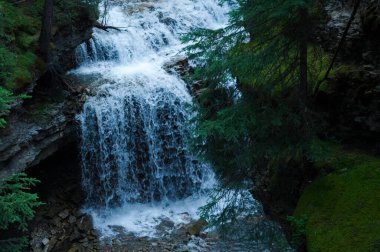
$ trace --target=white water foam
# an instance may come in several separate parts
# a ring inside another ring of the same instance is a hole
[[[129,232],[139,236],[144,236],[153,237],[162,236],[163,234],[157,227],[165,220],[170,220],[174,225],[171,231],[182,224],[186,224],[198,218],[197,209],[206,203],[206,196],[202,196],[198,197],[191,197],[173,202],[165,202],[140,204],[136,203],[132,204],[126,204],[119,208],[115,208],[104,214],[94,211],[91,212],[95,226],[101,231],[104,237],[111,236],[116,233],[112,230],[112,226],[120,226],[124,227],[126,232]]]

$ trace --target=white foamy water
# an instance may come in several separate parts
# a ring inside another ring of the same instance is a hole
[[[163,220],[170,220],[175,226],[168,231],[170,232],[182,224],[185,224],[198,218],[197,209],[206,203],[206,197],[199,196],[197,197],[189,197],[185,199],[172,202],[144,203],[146,204],[126,204],[119,208],[112,209],[105,214],[101,212],[93,211],[92,214],[94,224],[102,233],[104,237],[111,236],[115,233],[112,229],[113,226],[121,226],[125,228],[125,230],[139,236],[147,236],[154,237],[163,235],[163,234],[158,227]]]
[[[189,134],[186,124],[191,115],[189,105],[191,98],[184,82],[178,75],[165,71],[163,66],[177,56],[183,47],[180,41],[180,35],[199,27],[214,29],[222,27],[227,23],[226,13],[229,8],[219,6],[216,0],[154,0],[148,1],[112,1],[107,17],[108,25],[119,27],[121,31],[111,30],[95,30],[93,38],[89,43],[81,45],[77,50],[77,59],[80,67],[71,73],[81,76],[96,76],[96,80],[92,85],[96,87],[97,95],[88,98],[78,119],[81,128],[82,184],[87,195],[86,210],[93,215],[95,226],[106,234],[111,234],[110,226],[120,226],[137,235],[156,236],[155,227],[164,219],[169,219],[176,224],[189,222],[193,218],[197,218],[197,209],[206,203],[206,192],[214,183],[212,170],[207,165],[200,162],[189,152],[187,142]]]

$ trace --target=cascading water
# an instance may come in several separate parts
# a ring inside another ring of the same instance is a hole
[[[185,84],[178,75],[164,71],[164,65],[177,56],[183,46],[179,39],[180,35],[197,27],[216,28],[223,26],[226,22],[226,9],[218,5],[216,0],[169,0],[155,1],[112,1],[107,14],[109,26],[121,27],[121,31],[113,30],[106,31],[95,30],[92,41],[77,48],[77,59],[80,65],[73,73],[80,76],[91,76],[95,80],[91,87],[96,89],[96,95],[88,98],[84,105],[83,111],[78,117],[81,129],[81,145],[83,186],[87,196],[87,206],[92,212],[96,225],[124,225],[129,230],[145,234],[149,233],[149,222],[166,213],[173,215],[174,211],[193,213],[204,202],[201,196],[203,191],[212,181],[212,172],[208,167],[195,159],[188,150],[186,122],[190,116],[189,105],[191,98]],[[157,211],[157,205],[162,208]]]

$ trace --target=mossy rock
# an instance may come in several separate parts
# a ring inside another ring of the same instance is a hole
[[[200,219],[197,221],[188,228],[188,233],[191,235],[199,235],[202,230],[207,224],[207,223],[204,219]]]
[[[11,1],[0,1],[0,86],[16,92],[22,91],[32,82],[39,73],[44,71],[44,65],[38,57],[38,42],[41,25],[42,15],[41,17],[44,1],[42,0],[34,1],[20,1],[16,4]],[[59,29],[68,29],[68,34],[72,33],[74,28],[83,26],[83,22],[87,24],[93,22],[87,18],[91,12],[96,18],[98,15],[97,6],[99,1],[81,1],[67,0],[69,1],[56,2],[54,10],[54,27],[53,35]],[[53,42],[50,45],[53,50],[57,47]],[[82,22],[79,22],[77,18],[80,18]]]
[[[342,251],[348,252],[350,251],[361,252],[380,251],[380,159],[357,152],[353,151],[345,151],[340,148],[336,148],[331,158],[326,164],[335,168],[334,172],[322,177],[315,181],[306,188],[299,201],[294,215],[299,217],[303,216],[307,216],[306,232],[307,248],[309,252]]]

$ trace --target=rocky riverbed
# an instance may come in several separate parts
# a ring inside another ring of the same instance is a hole
[[[42,180],[37,189],[41,201],[45,203],[37,209],[35,217],[29,226],[29,247],[24,251],[68,251],[72,252],[79,251],[176,251],[237,251],[241,252],[248,251],[284,251],[284,247],[288,248],[286,241],[280,230],[271,229],[271,222],[262,216],[252,218],[231,228],[230,232],[220,236],[209,230],[204,232],[205,222],[191,218],[190,214],[185,212],[181,213],[182,223],[175,224],[172,220],[164,217],[160,219],[155,227],[156,235],[152,237],[145,236],[141,237],[129,232],[120,226],[112,226],[113,235],[107,238],[95,229],[91,216],[82,211],[85,197],[81,185],[81,171],[77,154],[77,147],[72,143],[38,165],[28,170],[29,175]],[[242,239],[239,233],[249,236]]]
[[[259,240],[254,240],[248,241],[222,238],[214,233],[201,232],[205,223],[201,220],[191,220],[186,224],[175,225],[174,222],[167,219],[163,219],[160,224],[156,226],[157,233],[157,237],[140,237],[128,232],[122,226],[111,226],[113,233],[112,237],[105,237],[98,231],[94,229],[91,217],[76,208],[65,208],[69,205],[61,204],[52,204],[56,206],[52,208],[45,205],[38,213],[31,234],[30,247],[30,251],[40,252],[45,251],[67,251],[71,252],[88,251],[130,251],[167,252],[171,251],[186,252],[239,251],[239,252],[250,251],[282,251],[288,245],[279,243],[277,244],[273,243],[271,247]],[[265,219],[261,219],[256,222],[251,224],[261,228],[268,224]],[[64,208],[64,211],[56,212]]]

